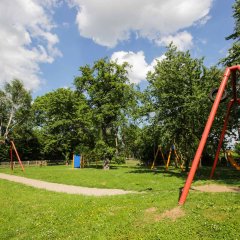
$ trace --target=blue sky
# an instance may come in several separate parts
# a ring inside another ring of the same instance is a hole
[[[128,61],[133,66],[129,73],[130,81],[146,86],[145,76],[147,71],[152,70],[155,63],[154,59],[161,59],[165,51],[165,46],[172,41],[177,45],[180,50],[190,50],[193,57],[205,57],[205,64],[208,66],[216,64],[220,58],[226,56],[228,50],[231,45],[231,41],[226,41],[225,37],[233,32],[234,22],[232,11],[233,0],[171,0],[167,1],[163,0],[101,0],[0,0],[0,48],[2,53],[0,57],[0,84],[15,78],[21,79],[27,88],[32,89],[34,97],[41,95],[60,87],[72,87],[74,76],[77,76],[79,67],[88,64],[92,65],[94,61],[106,56],[119,62]]]

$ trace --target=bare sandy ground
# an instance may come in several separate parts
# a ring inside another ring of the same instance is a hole
[[[145,210],[145,215],[147,219],[152,218],[152,221],[158,222],[163,220],[167,218],[174,221],[179,218],[185,216],[185,212],[181,206],[177,206],[177,207],[167,210],[162,213],[158,213],[158,209],[155,207],[149,208]]]
[[[191,187],[191,189],[196,190],[203,192],[239,192],[240,194],[240,187],[234,187],[222,185],[213,184],[209,184],[207,185],[197,186]]]
[[[0,173],[0,178],[3,179],[19,183],[41,189],[43,189],[51,191],[59,192],[71,194],[75,194],[91,196],[103,196],[120,195],[124,194],[137,193],[137,192],[121,190],[119,189],[105,189],[91,188],[75,186],[68,185],[64,184],[52,183],[39,180],[36,180],[18,176]]]

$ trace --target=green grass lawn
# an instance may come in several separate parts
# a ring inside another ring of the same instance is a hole
[[[39,167],[30,167],[23,173],[17,168],[12,174],[54,182],[83,186],[105,188],[115,188],[139,191],[144,191],[140,194],[134,194],[105,197],[89,197],[78,195],[71,195],[46,191],[3,180],[0,180],[0,239],[104,239],[193,239],[240,239],[239,229],[240,225],[240,193],[203,193],[195,191],[191,191],[185,204],[182,208],[184,214],[175,220],[167,217],[162,217],[162,213],[177,207],[179,188],[183,186],[186,178],[186,174],[172,168],[166,173],[163,168],[155,171],[132,165],[116,166],[109,171],[94,168],[74,169],[65,166]],[[210,168],[204,168],[197,174],[194,185],[210,183],[230,184],[236,186],[240,186],[240,173],[231,168],[217,169],[215,180],[206,180],[209,173]],[[0,169],[0,172],[11,173],[10,169]]]

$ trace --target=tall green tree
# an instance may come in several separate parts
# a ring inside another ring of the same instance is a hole
[[[28,138],[31,134],[31,126],[30,128],[31,122],[31,95],[29,91],[27,91],[22,82],[17,79],[15,79],[10,82],[5,84],[3,88],[0,92],[0,136],[2,143],[8,138],[12,138],[16,141],[22,142],[21,144],[17,144],[19,152],[25,158],[27,158],[27,151],[26,153],[27,146],[26,142]],[[4,145],[3,144],[0,151],[1,159],[8,159],[8,146]]]
[[[120,129],[122,125],[126,120],[129,113],[129,109],[134,105],[135,99],[133,86],[129,82],[127,74],[127,63],[120,65],[113,61],[104,58],[96,61],[92,68],[88,65],[80,67],[80,76],[76,77],[74,83],[78,92],[86,96],[88,105],[92,113],[92,120],[94,128],[98,131],[95,137],[95,153],[97,157],[103,160],[107,158],[111,159],[115,155],[119,155],[119,149]]]
[[[31,103],[31,96],[30,92],[25,89],[23,84],[20,80],[16,79],[15,79],[9,83],[4,84],[4,89],[0,91],[0,106],[1,110],[0,123],[0,136],[3,137],[7,137],[10,131],[19,124],[26,120],[30,115]]]
[[[33,105],[33,110],[35,118],[36,127],[35,128],[35,133],[40,141],[43,157],[60,158],[64,157],[68,161],[71,153],[79,151],[81,144],[88,144],[91,127],[91,123],[89,117],[89,112],[84,95],[78,93],[70,89],[61,88],[36,98]]]
[[[222,72],[215,67],[208,69],[203,64],[203,59],[195,59],[191,58],[190,53],[178,51],[176,47],[172,45],[170,45],[165,55],[165,59],[157,63],[153,72],[148,74],[149,87],[147,91],[152,104],[152,110],[155,114],[152,120],[152,126],[158,126],[161,136],[159,144],[170,147],[174,143],[186,161],[187,165],[193,157],[205,125],[212,104],[210,102],[207,96],[211,89],[219,85],[219,80],[221,77]],[[218,128],[213,129],[210,137],[213,139],[219,134]],[[220,124],[222,120],[223,116],[220,115],[215,122],[215,124]]]

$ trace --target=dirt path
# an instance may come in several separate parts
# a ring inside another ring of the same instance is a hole
[[[43,189],[51,191],[59,192],[71,194],[76,194],[92,196],[104,196],[119,195],[133,193],[137,193],[137,192],[121,190],[119,189],[105,189],[91,188],[75,186],[68,185],[64,184],[52,183],[39,180],[36,180],[18,176],[0,173],[0,179],[3,179],[19,183],[41,189]]]
[[[212,184],[208,184],[208,185],[197,186],[191,187],[191,189],[196,190],[203,192],[239,192],[240,194],[240,187],[234,187],[223,185]]]
[[[102,196],[121,195],[123,194],[138,193],[133,191],[128,191],[117,189],[106,189],[92,188],[76,186],[69,185],[56,183],[52,183],[39,180],[36,180],[18,176],[0,173],[0,179],[3,179],[19,183],[41,189],[49,190],[50,191],[61,192],[71,194],[76,194],[92,196]],[[222,185],[212,184],[208,184],[210,185],[196,186],[190,188],[193,190],[195,190],[203,192],[236,192],[240,193],[240,187],[234,187]]]

